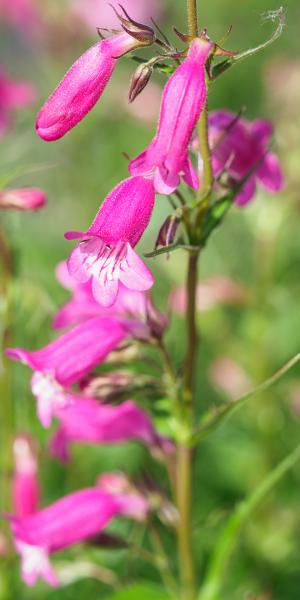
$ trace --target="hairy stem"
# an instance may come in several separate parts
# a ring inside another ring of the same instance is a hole
[[[198,28],[197,7],[197,0],[187,0],[187,15],[188,21],[189,35],[193,38],[197,37],[198,33]]]

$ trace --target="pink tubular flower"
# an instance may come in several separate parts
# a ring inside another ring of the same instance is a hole
[[[83,542],[100,533],[115,516],[122,515],[137,519],[144,519],[148,510],[148,503],[143,497],[137,494],[115,494],[99,487],[87,488],[64,497],[36,513],[22,518],[14,517],[9,517],[15,541],[16,550],[20,554],[22,564],[21,568],[22,578],[28,586],[34,585],[39,577],[43,578],[49,585],[56,586],[59,582],[49,562],[49,556],[56,552],[67,548],[75,544]]]
[[[137,440],[151,446],[157,445],[159,440],[150,418],[137,404],[129,400],[117,406],[102,404],[96,399],[73,395],[70,405],[58,411],[56,415],[59,421],[60,425],[51,442],[51,450],[53,455],[63,461],[67,461],[69,457],[69,446],[74,443],[99,444],[113,444],[131,440]]]
[[[188,145],[197,122],[206,102],[207,92],[205,80],[205,64],[215,45],[206,38],[202,37],[194,40],[191,45],[186,59],[176,70],[169,80],[164,90],[162,101],[160,117],[157,133],[154,139],[148,148],[130,163],[129,169],[132,175],[145,174],[154,176],[154,185],[157,193],[168,194],[173,192],[179,184],[181,174],[188,185],[196,189],[198,185],[198,180],[188,154]]]
[[[210,114],[209,119],[209,134],[213,155],[213,163],[214,173],[216,177],[225,170],[235,184],[241,181],[257,163],[255,171],[248,179],[236,197],[236,204],[245,205],[255,196],[257,180],[271,193],[275,193],[281,190],[284,185],[283,173],[277,156],[273,153],[268,151],[269,142],[273,132],[272,124],[268,121],[259,119],[250,122],[228,111],[217,111]]]
[[[41,189],[35,188],[21,188],[19,189],[8,189],[0,192],[0,209],[12,209],[24,211],[32,211],[40,209],[46,204],[47,198],[45,194]]]
[[[38,510],[39,500],[39,486],[37,476],[37,457],[33,441],[28,435],[18,435],[15,439],[13,445],[14,461],[15,465],[12,490],[14,511],[15,515],[22,518],[34,513]]]
[[[82,120],[94,106],[101,96],[116,66],[118,58],[136,47],[136,40],[126,33],[121,33],[110,38],[99,42],[87,50],[73,65],[39,112],[36,123],[36,130],[39,136],[46,141],[53,141],[62,137]]]
[[[137,175],[123,181],[108,195],[89,230],[85,233],[69,232],[64,236],[68,239],[85,238],[73,251],[68,259],[68,268],[71,276],[84,284],[92,277],[92,288],[93,294],[100,304],[107,307],[112,305],[116,300],[120,282],[131,290],[141,291],[148,290],[153,284],[153,276],[149,270],[133,249],[140,239],[150,220],[154,204],[155,195],[152,180]]]
[[[10,79],[4,70],[0,66],[0,137],[6,134],[11,124],[11,114],[15,109],[29,106],[35,101],[36,93],[32,85],[26,82],[16,81]]]
[[[104,360],[109,353],[129,334],[127,328],[115,319],[99,317],[84,322],[38,351],[31,352],[21,348],[8,349],[6,352],[9,357],[21,361],[31,367],[34,371],[32,379],[32,391],[37,399],[37,410],[39,418],[44,427],[48,427],[57,410],[67,405],[70,401],[68,392],[71,385],[78,382],[100,363]]]

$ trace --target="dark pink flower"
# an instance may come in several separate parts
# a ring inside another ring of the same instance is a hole
[[[115,516],[122,515],[139,520],[145,519],[149,507],[147,501],[140,495],[132,493],[115,493],[106,491],[104,484],[102,490],[100,486],[81,490],[66,496],[34,514],[19,518],[13,516],[9,517],[17,551],[20,555],[22,564],[21,569],[22,577],[26,584],[30,586],[34,585],[39,577],[43,578],[49,585],[56,586],[60,584],[53,570],[49,560],[51,554],[87,540],[100,533],[110,522]]]
[[[62,137],[82,120],[94,106],[101,96],[112,74],[117,63],[117,58],[136,47],[136,40],[125,32],[99,42],[87,50],[73,65],[39,112],[36,123],[36,131],[41,138],[47,141],[57,140]]]
[[[103,404],[97,400],[83,396],[72,395],[70,405],[56,412],[56,416],[60,424],[58,429],[51,441],[51,449],[53,454],[63,461],[69,460],[69,446],[74,443],[97,444],[113,444],[131,440],[136,440],[150,446],[159,445],[159,440],[150,418],[137,404],[130,400],[116,406],[111,406],[107,404]]]
[[[31,352],[21,348],[8,349],[6,352],[9,357],[21,361],[31,367],[34,372],[32,379],[32,391],[37,399],[37,410],[40,421],[46,428],[50,425],[52,417],[58,409],[70,403],[68,391],[72,385],[78,382],[106,358],[106,357],[129,333],[128,329],[121,323],[114,319],[99,317],[84,322],[38,351]]]
[[[39,491],[39,485],[37,475],[38,466],[36,452],[33,441],[28,435],[17,435],[13,443],[14,465],[14,472],[12,486],[12,494],[13,498],[14,514],[19,517],[25,517],[36,512],[38,509],[40,492]]]
[[[153,177],[156,191],[163,194],[170,194],[179,186],[180,176],[192,187],[196,189],[198,185],[198,180],[188,154],[188,146],[194,129],[206,102],[207,92],[205,77],[205,64],[215,45],[202,36],[194,40],[191,45],[187,57],[171,77],[164,89],[161,108],[160,118],[156,135],[149,147],[130,163],[129,169],[132,175],[142,174]]]
[[[209,119],[209,132],[210,142],[213,153],[213,163],[214,173],[216,177],[225,170],[235,184],[240,181],[257,165],[254,171],[236,197],[237,204],[245,206],[255,195],[257,182],[261,183],[271,193],[279,192],[284,187],[284,179],[278,157],[267,149],[274,129],[269,121],[257,119],[252,122],[246,120],[228,111],[217,111],[210,114]]]
[[[0,193],[0,209],[12,209],[24,211],[32,211],[37,210],[41,208],[46,205],[47,199],[46,194],[41,189],[37,188],[21,188],[19,189],[7,189],[1,192]]]
[[[29,106],[36,100],[36,92],[33,86],[26,82],[12,80],[7,75],[3,68],[0,67],[0,137],[6,134],[12,122],[12,114],[15,109]]]
[[[131,290],[142,291],[148,290],[153,284],[153,276],[149,270],[133,249],[140,239],[150,220],[154,204],[155,196],[152,179],[136,176],[123,181],[108,195],[89,230],[84,233],[70,232],[66,234],[67,239],[85,238],[73,251],[68,261],[70,275],[82,283],[92,279],[92,289],[94,297],[104,306],[111,306],[117,298],[119,287],[119,282]]]

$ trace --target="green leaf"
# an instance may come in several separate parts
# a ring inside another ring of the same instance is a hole
[[[266,48],[278,39],[282,33],[285,25],[285,19],[286,13],[283,7],[281,7],[277,10],[267,12],[264,16],[265,21],[269,20],[273,22],[278,21],[277,27],[270,38],[265,42],[259,45],[258,46],[236,54],[234,56],[227,59],[215,65],[212,69],[212,77],[215,78],[217,77],[233,65],[237,63],[243,59],[251,56]]]
[[[184,244],[181,242],[177,242],[176,244],[170,245],[148,253],[144,253],[144,257],[148,258],[152,258],[162,254],[169,253],[173,252],[178,249],[183,249],[189,251],[193,251],[198,252],[200,247],[196,246],[191,246]]]
[[[300,459],[300,445],[292,452],[272,470],[264,480],[253,493],[239,505],[227,522],[216,542],[214,551],[203,586],[200,591],[199,600],[222,600],[221,592],[223,581],[227,571],[228,563],[240,534],[241,530],[253,512],[280,480]]]
[[[121,591],[112,596],[110,596],[111,600],[173,600],[170,596],[166,594],[163,589],[157,586],[151,586],[145,583],[139,583],[125,588]]]
[[[191,441],[191,445],[196,445],[211,433],[212,433],[247,402],[250,399],[268,389],[278,381],[296,364],[300,361],[300,353],[298,353],[272,376],[244,395],[237,400],[224,404],[215,410],[208,413],[203,417],[201,426],[194,434]]]

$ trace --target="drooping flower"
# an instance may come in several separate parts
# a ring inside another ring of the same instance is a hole
[[[39,577],[43,578],[49,585],[56,586],[60,584],[50,562],[49,558],[51,554],[88,540],[102,531],[116,515],[123,515],[138,520],[145,519],[149,506],[145,498],[137,494],[114,493],[99,487],[87,488],[64,497],[51,505],[33,514],[21,518],[13,516],[9,517],[17,551],[21,557],[21,568],[22,578],[27,585],[33,586]]]
[[[33,86],[27,82],[17,81],[10,79],[2,67],[0,67],[0,137],[6,134],[12,123],[12,114],[15,109],[26,107],[31,105],[36,100],[36,92]]]
[[[36,188],[22,188],[18,189],[7,189],[1,192],[0,193],[0,209],[11,209],[25,211],[32,211],[37,210],[46,205],[47,199],[46,195],[42,189]]]
[[[261,183],[271,193],[279,192],[284,187],[284,178],[278,157],[268,150],[270,139],[273,133],[273,127],[269,121],[258,119],[251,122],[228,111],[214,111],[209,116],[209,137],[213,155],[213,166],[215,177],[219,176],[224,170],[230,178],[233,185],[239,182],[254,168],[254,171],[235,198],[236,204],[245,205],[252,199],[256,191],[257,182]]]
[[[39,136],[46,141],[53,141],[62,137],[82,120],[94,106],[100,98],[112,75],[117,63],[117,59],[137,47],[147,45],[147,41],[142,41],[124,32],[100,41],[90,48],[75,62],[39,112],[36,123],[36,130]]]
[[[188,154],[188,146],[194,129],[206,102],[207,92],[205,77],[205,65],[214,48],[214,44],[204,36],[192,41],[187,57],[170,78],[164,90],[163,94],[160,117],[156,136],[146,150],[130,163],[129,169],[132,175],[145,174],[153,177],[156,191],[163,194],[170,194],[176,189],[180,181],[180,175],[192,187],[196,189],[198,185],[198,179]]]
[[[131,290],[142,291],[148,290],[153,284],[153,276],[149,270],[133,249],[140,239],[150,220],[154,204],[155,194],[152,179],[137,176],[128,178],[115,187],[105,200],[89,230],[85,233],[69,232],[64,236],[68,239],[84,238],[73,251],[68,259],[68,268],[71,275],[83,284],[92,278],[92,288],[93,294],[100,304],[107,307],[112,305],[117,298],[120,282],[127,288]]]
[[[116,406],[101,403],[96,399],[73,395],[70,405],[56,412],[56,416],[60,424],[51,441],[51,450],[54,456],[63,461],[67,461],[69,457],[69,446],[74,443],[97,444],[113,444],[131,440],[136,440],[150,446],[159,445],[159,436],[155,431],[150,418],[137,404],[130,400]]]
[[[37,410],[39,418],[44,427],[49,427],[52,417],[56,411],[70,403],[70,386],[78,382],[106,358],[106,356],[130,333],[125,325],[115,319],[99,317],[87,320],[38,351],[31,352],[21,348],[8,349],[6,352],[9,357],[21,361],[31,367],[34,372],[31,383],[32,391],[37,400]]]
[[[12,497],[14,509],[14,514],[18,517],[22,518],[34,513],[38,510],[40,493],[37,475],[38,466],[37,461],[36,451],[34,447],[34,441],[27,435],[17,435],[13,444],[14,466],[14,472],[12,486]]]

